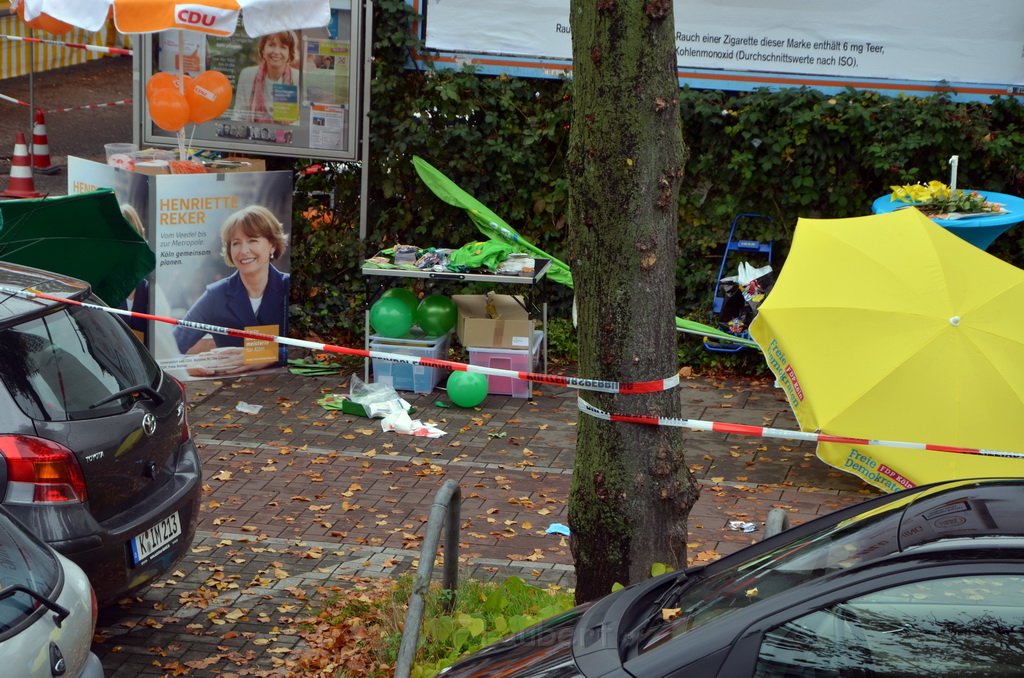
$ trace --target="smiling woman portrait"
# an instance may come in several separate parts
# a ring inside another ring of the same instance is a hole
[[[275,122],[292,124],[298,120],[277,120],[274,115],[274,86],[279,86],[297,101],[299,70],[294,66],[298,63],[299,51],[297,35],[292,30],[265,35],[259,38],[256,51],[257,65],[243,68],[239,74],[235,90],[234,119],[241,121],[263,123]]]
[[[236,269],[230,276],[209,285],[184,316],[187,321],[237,329],[259,327],[264,334],[282,335],[286,327],[290,275],[280,271],[270,263],[282,255],[288,243],[280,221],[267,207],[252,205],[232,213],[221,227],[221,254],[226,264]],[[179,352],[193,356],[186,371],[193,376],[208,376],[238,374],[282,363],[286,359],[285,347],[281,346],[271,355],[265,351],[257,355],[247,354],[243,338],[213,333],[211,349],[205,332],[182,326],[174,327],[174,336]]]

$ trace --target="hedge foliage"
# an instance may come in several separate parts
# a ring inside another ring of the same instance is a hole
[[[299,181],[299,191],[333,190],[339,210],[319,223],[306,200],[297,200],[294,226],[292,327],[295,335],[361,343],[366,285],[359,272],[362,259],[395,243],[455,247],[483,237],[462,212],[441,202],[416,176],[410,157],[420,155],[507,221],[538,246],[560,258],[565,256],[567,179],[564,166],[572,104],[572,81],[480,76],[467,70],[414,69],[408,56],[419,47],[410,32],[413,17],[404,0],[375,2],[373,79],[369,116],[371,137],[367,239],[359,241],[359,166],[342,164],[337,171]],[[743,92],[684,89],[679,92],[684,136],[690,152],[679,204],[680,257],[677,280],[677,314],[707,322],[712,290],[731,220],[739,213],[760,213],[773,219],[744,237],[774,241],[777,268],[782,265],[798,217],[845,217],[869,214],[871,202],[893,185],[949,178],[948,158],[959,155],[958,186],[1024,195],[1024,109],[1017,99],[998,97],[988,102],[954,102],[946,93],[917,98],[851,90],[832,95],[809,89]],[[1010,229],[989,251],[1016,265],[1024,265],[1024,229]],[[548,290],[554,317],[567,316],[571,295],[563,288]]]

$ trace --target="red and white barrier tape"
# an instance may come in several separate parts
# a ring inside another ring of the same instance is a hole
[[[133,102],[132,98],[105,103],[93,104],[45,110],[41,109],[46,114],[52,113],[67,112],[78,110],[96,109],[124,105],[131,105]],[[2,94],[0,94],[0,100],[8,101],[24,107],[31,107],[30,103]]]
[[[0,35],[0,39],[15,41],[64,46],[79,49],[83,49],[93,52],[123,56],[133,56],[133,51],[129,49],[60,41],[42,39],[30,37],[10,35]]]
[[[68,112],[78,110],[96,109],[126,105],[132,105],[133,101],[132,99],[124,99],[106,103],[90,104],[79,106],[46,110],[45,113],[51,113]]]
[[[32,290],[21,290],[12,288],[0,287],[0,292],[28,299],[37,298],[103,311],[119,315],[136,317],[207,332],[241,338],[247,338],[303,348],[323,352],[374,358],[394,362],[459,371],[479,373],[492,376],[510,377],[532,382],[600,392],[624,394],[636,394],[660,392],[674,388],[680,383],[678,374],[668,378],[644,382],[620,382],[534,373],[473,365],[444,360],[377,351],[369,351],[254,332],[141,313],[73,300]]]
[[[580,411],[596,418],[609,421],[659,426],[668,426],[686,428],[699,431],[814,442],[833,443],[866,446],[879,446],[1008,458],[1024,459],[1024,453],[921,443],[869,439],[731,423],[672,418],[647,415],[626,415],[609,413],[594,406],[579,397],[578,406]]]

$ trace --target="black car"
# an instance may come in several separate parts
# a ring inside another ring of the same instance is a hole
[[[85,282],[34,269],[0,262],[0,502],[30,530],[86,571],[102,606],[143,587],[169,570],[189,549],[197,520],[201,489],[200,461],[187,424],[185,386],[164,373],[120,317],[101,310],[60,302],[17,296],[16,291],[30,290],[81,302],[103,305]]]
[[[587,677],[771,678],[958,676],[1024,676],[1024,479],[985,479],[944,482],[883,496],[805,523],[709,564],[645,581],[563,614],[469,656],[439,674],[447,678],[468,676],[560,678]]]

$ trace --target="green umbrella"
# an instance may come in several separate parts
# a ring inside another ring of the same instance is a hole
[[[412,162],[421,179],[437,197],[448,204],[466,210],[471,219],[482,233],[492,239],[502,241],[515,246],[522,251],[530,253],[540,258],[550,259],[551,264],[547,277],[571,288],[573,284],[571,271],[565,263],[533,245],[498,216],[434,167],[418,156],[413,156]],[[676,317],[676,326],[678,331],[754,348],[758,348],[754,341],[733,335],[701,323]]]
[[[104,189],[75,195],[37,199],[12,200],[0,202],[0,260],[34,267],[81,279],[89,283],[96,294],[107,303],[120,304],[145,276],[155,269],[156,258],[146,241],[123,216],[116,196],[112,190]]]

